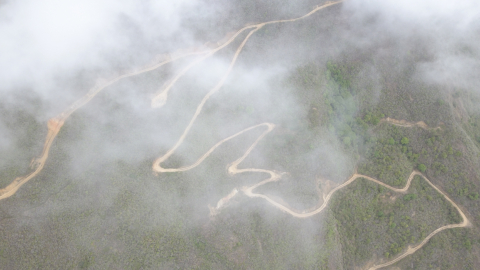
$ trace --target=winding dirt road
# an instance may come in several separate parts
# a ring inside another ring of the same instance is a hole
[[[419,244],[413,247],[409,246],[405,252],[392,260],[381,264],[370,267],[369,270],[374,270],[389,266],[414,253],[425,245],[433,236],[442,231],[448,229],[466,227],[471,226],[471,223],[459,206],[442,191],[434,185],[428,178],[418,171],[413,171],[410,175],[405,186],[401,189],[392,187],[378,180],[368,176],[355,173],[345,182],[332,190],[326,196],[322,205],[313,211],[298,213],[287,207],[273,200],[267,196],[260,194],[253,193],[254,189],[260,186],[280,179],[280,175],[272,171],[265,171],[271,175],[271,177],[253,186],[243,188],[242,190],[248,197],[255,198],[260,198],[264,199],[277,208],[297,218],[307,218],[317,214],[323,211],[332,197],[334,193],[354,182],[356,179],[361,178],[374,182],[395,192],[402,193],[406,193],[410,186],[412,181],[416,175],[420,176],[431,186],[438,192],[443,195],[445,199],[451,203],[456,209],[462,218],[462,222],[457,224],[451,224],[443,226],[435,230],[431,233]],[[236,167],[238,163],[229,167],[229,171],[233,174],[244,172],[258,171],[255,169],[249,169],[237,170]]]
[[[194,115],[175,145],[164,155],[156,159],[152,166],[153,171],[158,173],[187,171],[194,168],[200,164],[220,145],[250,130],[263,127],[265,130],[246,151],[243,155],[228,166],[228,172],[232,175],[247,172],[267,173],[270,177],[252,186],[241,189],[245,195],[251,198],[263,198],[273,206],[297,218],[307,218],[317,214],[324,210],[334,193],[347,186],[360,177],[383,186],[395,192],[405,193],[408,189],[414,176],[419,175],[448,200],[455,207],[462,217],[462,223],[446,225],[437,229],[427,236],[421,243],[414,247],[409,246],[406,252],[392,260],[369,268],[373,270],[391,265],[420,249],[436,234],[446,229],[471,226],[470,222],[460,208],[443,192],[435,186],[422,174],[416,171],[412,172],[405,187],[401,189],[397,189],[371,177],[354,173],[347,181],[331,190],[324,198],[323,204],[318,208],[310,212],[298,213],[266,196],[261,194],[253,193],[254,189],[267,183],[280,180],[284,173],[275,171],[255,168],[238,169],[238,165],[248,156],[258,143],[262,139],[274,129],[275,125],[271,123],[264,123],[247,128],[217,143],[192,165],[178,168],[164,168],[160,165],[172,155],[185,139],[207,100],[222,87],[235,64],[238,57],[246,43],[253,34],[265,25],[277,23],[292,22],[306,18],[318,11],[327,7],[341,3],[342,1],[336,2],[327,2],[323,6],[318,6],[308,13],[298,18],[272,21],[246,26],[238,31],[216,48],[202,51],[195,50],[173,54],[163,61],[150,67],[122,75],[104,83],[99,83],[88,92],[85,96],[78,100],[62,113],[48,121],[48,133],[41,156],[33,160],[31,165],[34,170],[26,176],[18,177],[10,184],[0,191],[0,200],[12,196],[24,184],[36,176],[43,168],[47,160],[51,145],[65,122],[71,114],[86,104],[101,91],[119,80],[151,71],[163,65],[182,58],[194,55],[203,55],[184,68],[162,87],[160,93],[153,98],[151,103],[151,107],[161,107],[166,103],[169,91],[176,82],[187,72],[196,65],[230,44],[245,30],[251,29],[237,49],[227,70],[215,87],[208,92],[197,107]],[[409,127],[417,126],[426,129],[431,129],[423,122],[411,123],[401,120],[387,118],[381,120],[398,126]],[[229,194],[220,200],[215,208],[211,208],[211,213],[216,214],[218,209],[224,207],[225,203],[237,194],[239,190],[235,189]]]
[[[243,161],[263,138],[274,129],[275,125],[270,123],[263,123],[245,129],[237,133],[218,142],[194,163],[192,165],[179,168],[167,168],[158,167],[159,171],[164,172],[176,172],[190,170],[201,164],[214,150],[222,144],[244,133],[256,128],[265,127],[266,129],[253,143],[242,156],[229,165],[227,171],[232,175],[247,172],[267,173],[270,177],[252,186],[242,188],[243,193],[250,198],[262,198],[278,209],[297,218],[307,218],[318,214],[324,210],[335,193],[349,185],[359,178],[361,178],[371,181],[395,192],[402,193],[406,193],[409,188],[414,177],[418,175],[420,176],[449,202],[454,206],[462,218],[462,222],[458,224],[451,224],[440,227],[431,233],[419,244],[413,247],[409,246],[405,252],[392,260],[369,268],[371,270],[379,269],[393,264],[422,248],[430,239],[438,233],[446,229],[466,227],[471,226],[471,223],[458,205],[445,194],[442,190],[437,187],[424,175],[417,171],[413,171],[408,178],[405,187],[400,189],[388,185],[374,178],[362,174],[354,173],[347,181],[331,190],[324,198],[323,204],[313,211],[299,213],[278,202],[263,194],[254,193],[253,190],[270,182],[278,181],[284,173],[275,171],[255,168],[238,169],[238,165]],[[217,214],[219,209],[223,207],[225,203],[238,193],[236,188],[231,193],[219,201],[216,208],[210,207],[211,216]]]
[[[462,217],[463,222],[459,224],[455,224],[447,225],[437,229],[429,235],[418,245],[414,247],[409,246],[406,252],[391,261],[371,267],[372,270],[382,268],[390,265],[415,252],[422,247],[432,237],[436,234],[446,229],[469,226],[470,222],[461,210],[448,196],[435,186],[422,174],[416,171],[412,172],[405,187],[401,189],[397,189],[371,177],[355,173],[346,182],[330,191],[324,199],[323,204],[315,210],[307,213],[298,213],[266,196],[261,194],[254,193],[253,190],[258,187],[268,183],[280,180],[283,173],[269,170],[254,168],[238,169],[238,165],[245,159],[263,137],[267,134],[272,131],[275,125],[271,123],[265,123],[247,128],[217,143],[195,162],[191,165],[178,168],[164,168],[160,165],[169,158],[183,142],[185,139],[207,100],[217,91],[221,88],[233,67],[240,53],[251,35],[265,25],[270,24],[284,22],[290,22],[305,18],[323,8],[340,3],[340,2],[328,2],[322,6],[318,6],[309,13],[299,18],[287,20],[280,20],[247,26],[239,30],[221,46],[189,65],[178,73],[163,89],[156,97],[152,99],[152,107],[158,107],[164,105],[170,89],[186,72],[199,63],[212,55],[232,42],[239,34],[248,29],[252,29],[237,49],[231,62],[226,72],[214,88],[211,89],[198,105],[194,115],[175,145],[164,155],[156,159],[152,166],[153,171],[160,173],[163,172],[175,172],[186,171],[194,168],[200,164],[218,147],[225,142],[253,129],[263,126],[267,128],[247,150],[244,155],[228,166],[228,172],[233,175],[245,172],[252,172],[265,173],[270,175],[270,177],[250,187],[243,187],[242,190],[246,196],[253,198],[260,198],[264,199],[277,208],[297,218],[307,218],[317,214],[325,209],[333,194],[337,191],[347,186],[357,179],[362,178],[372,181],[389,189],[396,192],[405,193],[408,189],[414,176],[419,175],[446,198],[449,202],[453,204]],[[427,130],[440,129],[440,127],[430,128],[422,121],[415,123],[411,123],[404,120],[399,120],[388,118],[381,119],[381,122],[387,122],[397,126],[408,127],[413,127],[417,126]],[[237,194],[237,189],[235,189],[229,194],[220,200],[215,208],[209,207],[212,215],[216,214],[220,208],[224,207],[225,203]]]
[[[86,95],[75,102],[63,112],[48,121],[48,131],[41,156],[33,160],[31,166],[35,170],[24,176],[18,177],[7,186],[0,190],[0,200],[5,199],[13,195],[24,184],[33,178],[41,172],[48,158],[50,148],[53,142],[64,123],[69,117],[74,112],[85,105],[102,90],[120,80],[124,78],[135,76],[150,71],[154,70],[166,64],[189,56],[206,54],[194,61],[181,71],[162,88],[161,93],[152,98],[151,107],[161,107],[167,100],[168,92],[178,79],[194,66],[228,45],[235,40],[237,36],[247,29],[252,29],[235,53],[234,58],[227,72],[214,89],[207,94],[198,107],[195,115],[176,145],[164,156],[157,159],[154,164],[154,171],[161,172],[159,164],[164,160],[168,158],[182,142],[190,129],[205,103],[213,93],[220,89],[234,65],[236,59],[249,38],[252,34],[265,25],[269,24],[296,21],[307,17],[324,8],[341,3],[344,0],[335,2],[326,2],[323,6],[318,6],[308,13],[301,17],[292,19],[272,21],[253,25],[246,26],[238,31],[223,43],[216,48],[208,50],[189,49],[176,52],[161,58],[166,58],[158,64],[125,74],[103,83],[99,81]]]
[[[215,49],[212,50],[207,54],[203,57],[193,62],[182,70],[170,81],[166,84],[158,95],[152,99],[151,107],[160,107],[164,105],[168,97],[168,93],[173,85],[189,70],[196,65],[230,44],[232,42],[243,32],[249,29],[253,29],[244,40],[237,50],[232,61],[230,66],[224,76],[217,85],[207,94],[206,99],[219,89],[223,84],[231,70],[237,58],[243,47],[249,38],[253,33],[261,28],[266,25],[278,23],[292,22],[306,18],[320,10],[328,7],[334,5],[341,3],[343,0],[339,1],[332,2],[328,1],[323,6],[317,6],[312,10],[308,13],[300,17],[291,19],[277,20],[255,24],[249,25],[244,27],[236,32],[232,35],[221,45]]]
[[[183,142],[185,138],[188,134],[195,121],[202,110],[204,105],[209,98],[222,87],[236,62],[238,57],[251,35],[264,26],[269,24],[289,22],[292,22],[306,18],[318,11],[327,7],[341,3],[343,1],[338,1],[336,2],[326,2],[323,6],[318,6],[308,13],[300,17],[292,19],[278,20],[256,24],[247,26],[239,30],[229,39],[225,43],[198,60],[193,62],[177,74],[164,88],[157,96],[152,99],[152,107],[158,107],[165,104],[168,94],[168,92],[171,88],[186,72],[199,63],[231,43],[239,34],[248,29],[252,29],[253,28],[245,38],[237,49],[227,70],[219,81],[203,98],[197,108],[191,120],[175,145],[164,155],[156,159],[152,166],[153,171],[158,172],[175,172],[170,170],[166,170],[160,166],[161,163],[168,159]],[[183,168],[179,168],[182,170],[187,170]]]
[[[462,222],[457,224],[451,224],[443,226],[435,230],[431,233],[419,244],[414,247],[409,246],[405,252],[392,260],[379,265],[375,265],[369,268],[369,270],[373,270],[378,269],[389,266],[414,253],[421,248],[434,236],[438,233],[444,230],[448,229],[457,228],[468,227],[472,226],[471,222],[468,219],[464,213],[458,205],[452,200],[441,190],[437,187],[427,178],[421,173],[415,170],[410,176],[407,183],[406,187],[403,189],[407,189],[411,181],[415,175],[419,175],[431,186],[438,192],[443,195],[445,199],[451,203],[456,209],[462,218]],[[373,179],[369,179],[363,176],[361,177],[365,178],[369,180],[375,180]],[[388,187],[388,186],[384,184],[382,185]],[[393,188],[389,188],[393,190]]]

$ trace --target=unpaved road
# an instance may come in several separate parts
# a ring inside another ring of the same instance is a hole
[[[48,158],[50,148],[53,142],[64,123],[68,119],[71,114],[86,104],[101,91],[121,79],[137,75],[156,69],[166,64],[179,59],[194,55],[200,55],[210,52],[208,51],[199,51],[195,49],[179,54],[174,54],[158,64],[122,75],[104,83],[100,83],[95,86],[84,96],[75,102],[66,110],[55,117],[49,120],[47,125],[48,131],[41,156],[33,160],[31,165],[34,170],[25,176],[18,177],[6,187],[0,190],[0,200],[5,199],[11,196],[24,184],[36,176],[43,168]]]
[[[435,230],[426,237],[421,243],[414,247],[409,246],[406,252],[400,255],[394,259],[390,261],[383,263],[384,264],[375,265],[369,268],[369,270],[373,270],[382,268],[393,264],[399,261],[409,255],[414,253],[425,245],[433,236],[442,231],[448,229],[455,228],[468,227],[472,226],[471,222],[468,219],[464,213],[456,203],[452,200],[441,190],[437,187],[427,178],[422,174],[420,172],[414,171],[409,178],[408,186],[415,175],[419,175],[423,177],[424,180],[438,192],[443,195],[445,199],[451,203],[458,211],[462,218],[462,222],[458,224],[452,224],[443,226]]]
[[[435,186],[422,174],[416,171],[412,172],[404,188],[398,189],[385,184],[382,182],[373,178],[355,173],[351,178],[341,185],[336,187],[327,194],[322,205],[314,211],[306,213],[298,213],[287,207],[277,202],[265,195],[253,193],[254,189],[267,183],[280,180],[283,173],[269,170],[253,168],[238,169],[238,165],[244,160],[255,147],[259,141],[272,131],[275,125],[271,123],[265,123],[247,128],[217,143],[195,162],[191,165],[178,168],[164,168],[160,165],[169,158],[184,141],[195,121],[201,112],[206,101],[217,91],[221,88],[233,67],[238,57],[244,46],[252,34],[265,25],[270,24],[284,22],[290,22],[305,18],[323,8],[340,3],[340,2],[329,2],[322,6],[318,6],[309,13],[299,18],[287,20],[281,20],[247,26],[239,30],[221,46],[189,65],[178,73],[163,89],[161,93],[152,100],[152,107],[162,106],[166,101],[168,92],[178,79],[182,77],[187,71],[222,48],[231,43],[239,34],[248,29],[252,29],[237,49],[231,62],[226,72],[214,88],[211,89],[198,105],[194,115],[175,145],[164,155],[156,159],[152,166],[153,171],[160,173],[163,172],[175,172],[186,171],[194,168],[200,164],[218,147],[222,144],[246,132],[263,126],[267,128],[247,150],[244,155],[232,163],[228,168],[228,172],[232,175],[245,172],[252,172],[265,173],[271,176],[253,186],[241,188],[248,197],[254,198],[255,197],[264,199],[277,208],[298,218],[307,218],[319,213],[326,207],[331,198],[334,193],[350,184],[358,178],[364,178],[374,182],[396,192],[405,193],[410,186],[411,182],[415,175],[420,175],[433,187],[445,197],[448,201],[452,203],[462,216],[463,222],[459,224],[451,224],[437,229],[424,239],[420,244],[415,247],[409,247],[405,253],[390,261],[382,264],[371,267],[370,269],[377,269],[388,266],[415,252],[423,246],[432,237],[436,234],[446,229],[460,227],[465,227],[470,225],[470,223],[462,211],[448,196]],[[430,128],[423,122],[411,123],[404,120],[397,120],[389,118],[385,118],[380,122],[387,122],[398,126],[407,127],[419,127],[428,130],[441,128]],[[215,208],[210,207],[211,214],[213,215],[233,197],[238,193],[236,188],[230,194],[220,200]]]
[[[158,172],[166,172],[169,170],[162,168],[160,164],[169,158],[183,142],[197,118],[201,112],[206,101],[216,92],[222,87],[236,62],[238,57],[251,35],[264,26],[270,24],[288,22],[292,22],[306,18],[318,11],[327,7],[341,3],[343,1],[338,1],[336,2],[326,2],[323,6],[318,6],[308,13],[298,18],[272,21],[246,26],[238,31],[228,40],[224,44],[213,50],[203,57],[192,63],[178,73],[164,88],[161,93],[152,99],[152,107],[158,107],[165,104],[168,94],[168,92],[178,79],[182,77],[187,71],[205,59],[211,56],[219,50],[230,44],[239,34],[248,29],[252,29],[242,42],[237,49],[229,66],[225,73],[219,81],[203,98],[197,108],[191,120],[180,137],[175,145],[165,154],[155,160],[152,166],[153,171]]]
[[[203,155],[192,165],[178,168],[167,168],[157,167],[162,172],[173,172],[186,171],[194,168],[200,164],[218,147],[222,144],[244,133],[256,128],[265,127],[266,129],[253,143],[240,158],[231,163],[228,167],[229,174],[233,175],[246,172],[250,172],[265,173],[270,175],[270,177],[252,186],[241,188],[245,195],[251,198],[263,198],[276,208],[297,218],[307,218],[322,212],[328,204],[334,193],[349,185],[359,178],[363,178],[367,180],[371,181],[395,192],[402,193],[406,193],[410,186],[412,181],[416,175],[420,176],[449,202],[454,206],[462,218],[462,222],[458,224],[452,224],[440,227],[431,233],[419,244],[413,247],[409,246],[405,252],[392,260],[381,264],[375,265],[369,268],[371,270],[379,269],[393,264],[422,248],[433,236],[442,231],[448,229],[472,226],[470,222],[460,207],[441,190],[437,187],[424,175],[417,171],[413,171],[408,178],[406,185],[402,188],[396,188],[388,185],[376,179],[362,174],[354,173],[347,181],[331,190],[324,198],[323,204],[313,211],[299,213],[276,201],[265,195],[254,193],[254,189],[270,182],[278,181],[284,173],[275,171],[255,168],[251,168],[239,169],[238,166],[250,153],[263,138],[274,129],[275,125],[271,123],[263,123],[243,130],[229,137],[222,140],[216,144]],[[236,188],[231,193],[219,201],[216,208],[210,208],[211,214],[215,215],[220,208],[230,199],[238,193]]]
[[[428,178],[418,171],[413,171],[410,175],[405,186],[400,189],[392,187],[378,180],[368,176],[355,173],[345,182],[332,190],[326,196],[322,205],[313,211],[305,213],[298,213],[287,207],[273,200],[267,196],[260,194],[253,193],[253,189],[270,182],[279,180],[280,176],[279,174],[272,171],[265,171],[272,176],[271,177],[253,186],[242,188],[243,192],[249,197],[254,198],[261,198],[267,200],[270,204],[283,211],[297,218],[307,218],[317,214],[323,211],[332,197],[333,194],[343,188],[349,185],[359,178],[363,178],[376,183],[389,189],[395,192],[406,193],[409,188],[414,177],[417,175],[421,176],[424,180],[438,192],[444,196],[444,198],[454,206],[462,218],[462,222],[458,224],[451,224],[443,226],[435,230],[431,233],[419,244],[413,247],[409,246],[405,252],[392,260],[387,262],[370,267],[369,270],[374,270],[389,266],[414,253],[421,248],[434,236],[438,233],[444,230],[454,228],[468,227],[472,224],[457,204],[447,196],[444,192],[434,185]],[[235,167],[238,163],[229,167],[229,171],[233,174],[244,172],[251,172],[257,170],[251,169],[247,169],[239,170]]]
[[[35,170],[23,177],[18,177],[11,183],[6,187],[0,190],[0,200],[7,198],[15,194],[18,189],[24,184],[37,175],[43,168],[45,163],[48,158],[49,150],[52,144],[54,139],[60,130],[63,125],[64,121],[59,120],[55,119],[50,119],[47,124],[48,128],[48,132],[47,136],[42,153],[41,157],[32,160],[31,167]]]
[[[253,29],[244,40],[237,50],[231,63],[231,64],[226,73],[215,87],[207,94],[206,99],[219,89],[223,84],[235,63],[236,59],[251,35],[256,31],[266,25],[278,23],[292,22],[306,18],[320,10],[328,7],[334,5],[341,3],[343,0],[339,1],[331,2],[326,2],[324,5],[316,7],[308,13],[300,17],[291,19],[279,20],[272,21],[261,23],[249,25],[244,27],[233,34],[228,36],[229,37],[223,44],[216,48],[212,50],[204,56],[190,64],[173,77],[174,78],[166,84],[158,95],[152,99],[151,107],[159,107],[164,105],[167,99],[168,93],[173,85],[189,70],[196,65],[202,61],[213,55],[220,50],[227,46],[232,42],[243,32],[248,29]],[[199,107],[204,105],[202,103]]]
[[[227,77],[244,45],[253,33],[265,25],[269,24],[285,22],[291,22],[305,18],[324,8],[341,3],[344,0],[335,2],[326,2],[323,6],[318,6],[308,13],[301,17],[287,20],[278,20],[247,26],[239,30],[226,41],[215,49],[204,50],[192,49],[182,50],[161,58],[166,58],[158,64],[122,75],[103,83],[99,83],[91,89],[86,95],[75,102],[63,112],[48,121],[48,133],[46,138],[41,156],[32,160],[32,166],[35,167],[33,171],[25,176],[18,177],[6,187],[0,190],[0,200],[5,199],[13,195],[24,184],[36,176],[43,168],[48,158],[50,148],[53,142],[64,123],[71,114],[86,104],[101,91],[107,87],[124,78],[135,76],[158,68],[166,64],[188,56],[205,54],[204,56],[196,60],[190,64],[180,72],[164,86],[161,92],[153,98],[151,103],[152,107],[160,107],[166,102],[169,89],[174,85],[176,81],[186,73],[189,69],[228,45],[235,40],[237,36],[247,29],[253,29],[244,40],[238,49],[227,72],[214,89],[212,89],[202,101],[197,110],[191,122],[180,139],[176,146],[163,157],[157,159],[154,164],[154,171],[161,172],[155,164],[159,165],[163,160],[167,159],[182,142],[208,98],[222,86]]]
[[[360,177],[374,182],[396,192],[405,193],[408,189],[414,176],[419,175],[448,200],[455,207],[462,217],[462,223],[448,225],[438,228],[426,237],[421,243],[414,247],[408,247],[407,251],[391,261],[370,267],[371,270],[377,269],[391,265],[420,249],[436,234],[446,229],[471,226],[471,224],[463,212],[448,196],[435,186],[422,174],[416,171],[412,172],[404,188],[398,189],[385,184],[373,178],[355,173],[344,183],[331,190],[324,199],[323,205],[313,211],[305,213],[298,213],[266,196],[254,193],[254,189],[267,183],[280,180],[283,173],[269,170],[252,168],[238,169],[238,165],[244,160],[255,147],[259,141],[272,131],[275,125],[270,123],[265,123],[247,128],[217,143],[192,165],[179,168],[164,168],[159,165],[169,158],[183,142],[207,100],[223,86],[239,55],[251,35],[264,26],[270,24],[296,21],[307,17],[324,8],[341,3],[342,1],[328,2],[322,6],[318,6],[308,13],[301,17],[287,20],[278,20],[247,26],[239,30],[224,43],[214,49],[202,51],[195,50],[190,52],[173,54],[165,60],[153,66],[122,75],[92,88],[85,96],[78,100],[58,116],[48,121],[48,133],[41,156],[31,162],[35,170],[25,176],[16,178],[13,182],[0,191],[0,200],[12,196],[20,187],[38,174],[43,168],[48,157],[50,147],[64,123],[72,113],[86,104],[101,91],[119,80],[153,70],[172,61],[192,55],[204,55],[188,65],[164,86],[159,94],[152,99],[152,107],[161,107],[167,100],[168,92],[171,88],[188,70],[228,45],[245,30],[252,29],[237,49],[227,71],[214,88],[209,91],[199,104],[193,117],[175,145],[164,155],[155,160],[152,166],[154,172],[176,172],[189,170],[199,165],[204,160],[219,146],[225,142],[255,128],[266,127],[266,129],[247,150],[244,155],[229,165],[228,170],[231,175],[247,172],[269,173],[270,177],[252,186],[241,188],[245,195],[252,198],[263,198],[275,207],[297,218],[307,218],[322,212],[335,192],[347,186]],[[409,127],[417,126],[426,129],[431,129],[423,122],[411,123],[401,120],[387,118],[381,120],[398,126]],[[238,193],[236,188],[231,193],[217,203],[217,207],[213,209],[213,213],[224,205],[230,199]]]

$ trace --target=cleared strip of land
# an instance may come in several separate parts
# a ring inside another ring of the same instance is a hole
[[[389,123],[397,126],[404,127],[409,127],[407,128],[415,127],[419,127],[426,130],[432,130],[441,129],[441,127],[440,126],[434,127],[429,127],[426,123],[422,121],[416,122],[411,122],[404,120],[398,120],[387,117],[380,120],[380,123]]]

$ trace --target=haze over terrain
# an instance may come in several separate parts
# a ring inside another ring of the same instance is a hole
[[[0,264],[9,269],[47,268],[52,269],[187,269],[475,269],[479,266],[480,172],[480,5],[475,1],[415,1],[347,0],[342,2],[286,1],[110,1],[0,0],[0,186]]]

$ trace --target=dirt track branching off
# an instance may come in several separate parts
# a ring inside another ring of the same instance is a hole
[[[441,129],[441,127],[440,126],[436,127],[429,127],[425,122],[421,121],[413,123],[405,120],[398,120],[387,117],[380,120],[380,123],[389,123],[397,126],[404,127],[410,127],[408,128],[415,127],[419,127],[425,130],[434,130]]]

